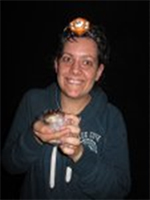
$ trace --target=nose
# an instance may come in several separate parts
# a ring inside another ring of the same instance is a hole
[[[77,59],[76,62],[75,60],[70,69],[73,74],[79,74],[81,71],[80,63]]]

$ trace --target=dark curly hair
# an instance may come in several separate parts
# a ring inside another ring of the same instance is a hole
[[[69,40],[76,40],[76,38],[83,37],[87,37],[92,39],[96,42],[98,49],[98,60],[99,64],[104,64],[106,66],[109,62],[110,49],[108,41],[105,33],[103,28],[99,26],[90,24],[90,29],[82,35],[78,35],[70,30],[69,26],[65,28],[63,32],[60,36],[60,39],[57,51],[56,52],[56,57],[57,59],[61,58],[62,55],[65,42]]]

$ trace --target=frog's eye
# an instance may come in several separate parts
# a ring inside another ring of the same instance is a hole
[[[70,23],[69,28],[70,26],[70,30],[80,36],[81,35],[82,35],[88,31],[89,29],[90,24],[89,21],[85,20],[87,19],[81,18],[77,18],[75,19],[71,22]]]

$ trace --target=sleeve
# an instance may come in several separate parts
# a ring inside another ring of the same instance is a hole
[[[126,197],[130,190],[130,168],[129,161],[128,148],[127,133],[125,124],[121,113],[117,109],[117,112],[110,114],[107,118],[107,122],[105,122],[107,125],[106,132],[104,138],[104,143],[103,149],[101,154],[96,154],[92,152],[89,148],[85,148],[84,153],[81,159],[74,166],[74,172],[80,177],[78,182],[79,186],[86,195],[93,199],[120,199]]]
[[[33,92],[32,91],[28,91],[23,97],[19,105],[17,110],[11,127],[5,142],[4,147],[2,151],[2,163],[7,171],[13,174],[17,174],[26,172],[32,163],[38,159],[40,155],[43,151],[43,146],[45,145],[40,145],[35,139],[32,130],[32,126],[33,119],[31,98],[33,94]]]

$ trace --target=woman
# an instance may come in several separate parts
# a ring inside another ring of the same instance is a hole
[[[127,138],[126,129],[122,115],[118,109],[109,102],[106,95],[100,87],[95,84],[101,77],[109,57],[109,50],[106,37],[102,30],[91,24],[88,20],[81,18],[77,18],[70,22],[68,26],[64,29],[54,63],[55,70],[57,75],[57,83],[54,83],[44,89],[32,89],[24,95],[17,112],[3,151],[3,161],[4,165],[8,171],[15,174],[20,173],[27,173],[23,184],[21,195],[21,199],[118,199],[124,198],[128,194],[130,187],[130,177]],[[55,115],[60,113],[63,117],[63,125],[54,130],[45,122],[46,110],[51,114],[56,110]]]

